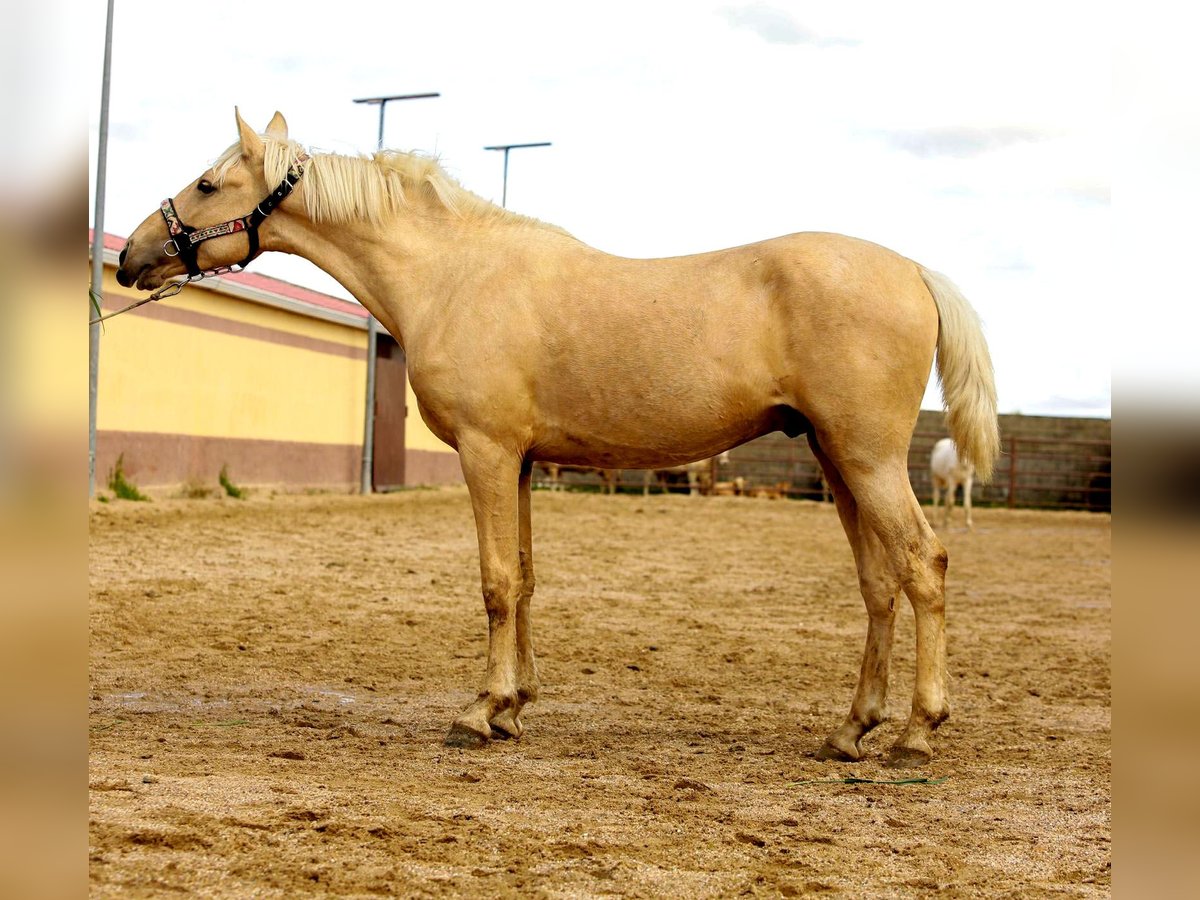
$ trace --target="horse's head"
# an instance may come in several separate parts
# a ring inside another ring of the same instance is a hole
[[[240,141],[223,158],[226,163],[207,170],[145,219],[131,235],[121,253],[116,277],[121,286],[152,290],[176,275],[197,276],[201,273],[249,262],[259,251],[258,228],[270,212],[287,196],[303,168],[290,167],[283,184],[269,184],[264,169],[266,143],[235,111]],[[277,111],[264,132],[278,143],[287,146],[287,124]]]

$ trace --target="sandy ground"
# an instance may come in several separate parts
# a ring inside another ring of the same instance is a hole
[[[916,773],[883,769],[880,762],[907,714],[913,663],[912,613],[905,603],[897,634],[890,720],[868,739],[869,758],[857,764],[819,763],[812,754],[849,708],[866,624],[849,551],[832,507],[813,502],[535,493],[536,632],[544,688],[540,702],[526,709],[524,738],[472,751],[446,749],[440,740],[481,679],[486,636],[472,518],[463,488],[366,498],[324,495],[94,504],[91,514],[90,868],[92,896],[684,896],[790,896],[818,892],[863,896],[1090,896],[1110,893],[1111,523],[1106,515],[976,509],[976,530],[942,532],[950,553],[948,614],[953,716],[936,735],[934,762]],[[941,784],[798,784],[811,779],[899,777],[946,778]]]

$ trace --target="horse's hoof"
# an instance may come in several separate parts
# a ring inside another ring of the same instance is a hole
[[[465,749],[476,749],[485,745],[489,741],[489,736],[456,722],[452,726],[444,740],[444,746]]]
[[[523,727],[518,718],[509,710],[504,710],[488,723],[492,729],[492,737],[503,740],[512,739],[519,739],[523,731]]]
[[[891,750],[884,764],[885,768],[914,768],[923,766],[929,763],[932,757],[931,753],[915,748],[909,747],[895,746]]]
[[[823,761],[852,762],[856,762],[860,760],[860,755],[854,755],[841,748],[836,746],[827,740],[816,753],[816,759]]]

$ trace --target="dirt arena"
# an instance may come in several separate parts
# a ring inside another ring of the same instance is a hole
[[[445,749],[441,737],[482,678],[486,640],[473,522],[464,488],[370,497],[315,495],[93,504],[91,515],[90,873],[93,896],[403,896],[662,897],[791,896],[819,892],[852,896],[1108,896],[1111,828],[1111,522],[1107,515],[976,509],[973,535],[956,526],[941,535],[950,552],[948,626],[953,715],[936,736],[934,762],[915,772],[882,769],[881,761],[907,714],[913,669],[913,616],[905,602],[897,630],[889,721],[867,739],[868,759],[853,765],[816,762],[812,754],[849,709],[866,627],[850,554],[833,507],[811,502],[536,492],[533,509],[538,587],[533,609],[544,693],[525,713],[525,737],[474,751]],[[869,779],[927,776],[939,784],[800,783],[848,776]]]

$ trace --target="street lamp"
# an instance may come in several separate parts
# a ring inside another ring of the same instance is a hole
[[[352,102],[379,106],[379,125],[377,145],[378,151],[383,149],[385,107],[388,102],[417,99],[435,98],[440,97],[440,92],[430,92],[414,94],[396,95],[362,98],[356,99]]]
[[[551,142],[535,142],[531,143],[526,143],[490,146],[484,147],[485,150],[494,151],[504,151],[504,157],[503,182],[502,195],[502,207],[506,207],[506,203],[508,172],[509,152],[514,149],[551,146]]]
[[[373,491],[373,459],[376,382],[376,362],[378,323],[374,316],[368,312],[367,379],[364,424],[364,435],[360,484],[360,492],[367,495]],[[371,97],[353,99],[355,103],[379,106],[379,116],[377,150],[383,150],[385,109],[388,102],[439,97],[441,93],[435,92]]]

